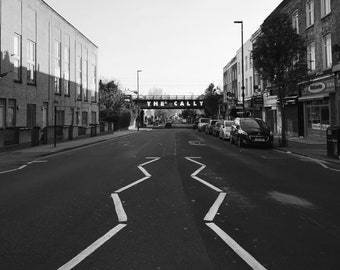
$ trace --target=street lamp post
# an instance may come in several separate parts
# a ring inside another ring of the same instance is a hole
[[[139,126],[141,121],[140,120],[140,113],[139,98],[139,73],[143,71],[141,70],[137,70],[137,101],[138,105],[137,114],[137,129],[139,132]]]
[[[241,86],[242,94],[242,102],[243,116],[245,116],[245,105],[244,100],[245,96],[244,91],[245,88],[244,83],[244,55],[243,38],[243,21],[234,21],[234,23],[242,24],[241,25],[241,53],[242,61],[241,59],[242,71],[242,88]]]

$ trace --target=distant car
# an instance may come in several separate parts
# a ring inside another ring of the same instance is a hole
[[[239,146],[250,145],[261,145],[269,147],[272,147],[273,143],[273,135],[271,131],[269,126],[261,119],[257,118],[236,118],[231,128],[230,137],[230,141],[232,144],[235,143]]]
[[[212,130],[212,135],[216,137],[219,136],[220,127],[223,122],[222,121],[218,121],[213,125]]]
[[[211,135],[212,135],[213,128],[215,124],[218,120],[216,119],[210,119],[209,123],[206,125],[205,129],[205,133]]]
[[[167,122],[165,125],[165,128],[171,128],[172,127],[172,123],[171,122]]]
[[[198,124],[197,128],[199,132],[203,131],[205,130],[205,126],[209,123],[210,119],[208,118],[201,118],[198,120]]]
[[[229,139],[230,139],[230,135],[231,127],[234,122],[231,120],[224,120],[220,126],[219,135],[220,138],[224,140]]]

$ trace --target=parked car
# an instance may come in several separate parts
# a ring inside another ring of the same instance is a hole
[[[219,138],[224,139],[222,140],[230,139],[230,135],[231,127],[233,123],[233,121],[231,120],[224,120],[220,126],[219,133]]]
[[[165,127],[166,128],[171,128],[172,127],[172,123],[170,122],[166,122]]]
[[[198,121],[194,121],[193,126],[193,130],[198,129],[198,125],[199,121],[197,120]]]
[[[213,125],[212,130],[212,135],[218,137],[216,136],[220,136],[219,135],[220,128],[223,122],[222,121],[218,121]]]
[[[203,131],[205,130],[205,126],[208,124],[210,119],[208,118],[200,118],[198,121],[198,126],[197,128],[199,132]]]
[[[219,119],[210,119],[208,124],[206,125],[205,129],[205,133],[211,135],[212,135],[212,131],[215,124],[218,120]]]
[[[235,143],[239,146],[248,145],[261,145],[271,147],[273,143],[273,135],[271,131],[269,126],[261,119],[257,118],[236,118],[233,123],[231,128],[230,135],[230,141],[232,144]]]

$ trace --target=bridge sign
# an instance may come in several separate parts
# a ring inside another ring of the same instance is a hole
[[[143,109],[203,109],[204,107],[204,101],[203,99],[198,97],[199,96],[142,96],[138,99],[133,100],[139,104],[140,108]]]

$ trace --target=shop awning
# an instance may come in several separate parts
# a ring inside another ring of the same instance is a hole
[[[300,97],[299,96],[298,101],[305,101],[310,100],[321,99],[329,97],[329,94],[328,93],[326,94],[313,95]]]

